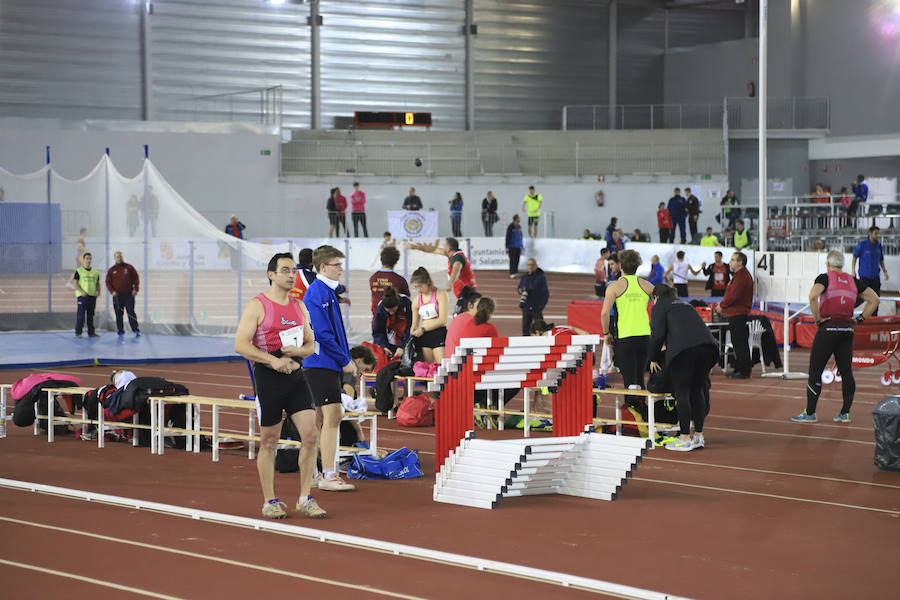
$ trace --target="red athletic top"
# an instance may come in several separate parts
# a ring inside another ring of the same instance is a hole
[[[658,227],[660,229],[669,229],[673,228],[673,224],[669,210],[664,208],[657,211]]]
[[[720,265],[713,263],[712,268],[712,290],[724,290],[728,287],[726,282],[729,265],[724,262]]]
[[[285,346],[280,337],[280,332],[296,327],[302,327],[304,323],[304,317],[300,302],[290,297],[287,305],[280,305],[267,298],[263,292],[255,297],[263,304],[264,314],[263,320],[258,326],[252,341],[254,346],[264,352],[273,353]],[[300,346],[303,342],[302,333],[299,338]]]
[[[819,298],[820,316],[835,319],[852,319],[854,308],[858,293],[857,285],[852,276],[842,272],[827,271],[827,285],[826,289]]]
[[[488,337],[500,337],[497,329],[491,322],[476,325],[474,321],[474,316],[466,312],[460,314],[453,318],[447,328],[447,332],[445,340],[445,356],[450,358],[461,339],[465,338]]]
[[[454,262],[461,262],[462,266],[460,270],[459,275],[453,285],[454,296],[459,297],[464,286],[468,285],[474,288],[478,287],[471,266],[470,262],[462,251],[457,251],[450,259],[448,263],[448,278],[452,273],[452,267]]]

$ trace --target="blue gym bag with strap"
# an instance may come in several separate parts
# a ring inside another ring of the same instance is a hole
[[[390,453],[383,458],[379,459],[366,455],[355,454],[348,470],[348,477],[352,479],[398,479],[422,477],[423,474],[416,451],[404,447]]]

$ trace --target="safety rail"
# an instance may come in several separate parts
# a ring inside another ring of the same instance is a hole
[[[689,142],[677,144],[590,144],[578,141],[567,144],[478,145],[385,143],[347,141],[310,140],[285,142],[282,146],[282,175],[333,175],[364,174],[396,177],[521,175],[526,176],[557,176],[657,174],[704,175],[725,173],[726,164],[723,143]]]
[[[192,96],[182,99],[172,113],[171,118],[175,120],[191,121],[234,122],[256,123],[275,126],[280,129],[282,125],[283,107],[283,88],[279,85],[224,93]]]
[[[722,102],[706,103],[612,105],[607,104],[585,105],[565,105],[562,110],[562,130],[663,129],[677,129],[722,128],[723,115],[729,131],[755,129],[758,125],[758,99],[727,97]],[[828,97],[785,97],[767,99],[767,123],[770,130],[827,130],[830,126],[830,101]]]

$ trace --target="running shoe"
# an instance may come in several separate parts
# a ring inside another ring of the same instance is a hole
[[[692,449],[697,449],[705,447],[705,442],[703,434],[695,434],[692,440]]]
[[[833,422],[846,424],[851,423],[851,421],[849,413],[839,413],[833,418]]]
[[[318,482],[318,489],[325,491],[336,491],[340,492],[347,491],[351,491],[356,489],[355,485],[344,481],[336,472],[329,477],[320,479]]]
[[[278,498],[274,498],[263,504],[262,513],[263,517],[273,519],[283,519],[287,517],[286,506],[284,503],[280,502]]]
[[[694,449],[693,443],[691,439],[683,440],[679,438],[679,439],[674,442],[665,445],[664,448],[668,450],[685,452]]]
[[[808,414],[804,409],[804,412],[791,418],[791,421],[795,422],[806,423],[813,423],[817,421],[816,413]]]
[[[324,518],[327,516],[327,512],[319,506],[314,498],[310,497],[304,501],[298,501],[296,505],[296,510],[305,516],[312,518]]]

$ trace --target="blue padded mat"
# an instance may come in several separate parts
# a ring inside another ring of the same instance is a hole
[[[76,338],[71,331],[61,332],[13,332],[0,334],[0,369],[58,366],[72,366],[114,364],[137,364],[167,362],[203,362],[241,359],[233,350],[234,340],[232,336],[176,336],[146,334],[136,337],[128,332],[122,338],[111,332],[104,332],[97,338]]]

